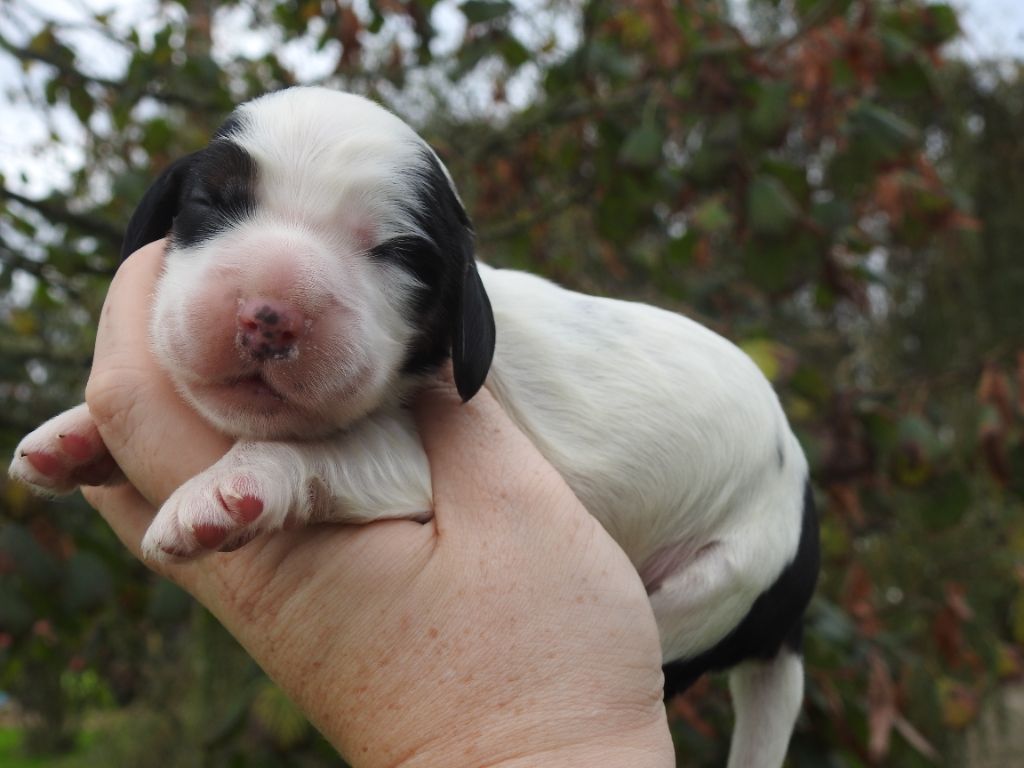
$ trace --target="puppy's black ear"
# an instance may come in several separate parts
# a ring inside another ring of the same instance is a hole
[[[479,275],[471,252],[469,252],[464,263],[458,309],[453,318],[452,341],[452,357],[454,377],[457,390],[463,401],[467,401],[475,395],[484,383],[493,358],[496,337],[494,319],[490,302]]]
[[[164,237],[169,231],[180,206],[181,188],[197,152],[177,160],[165,169],[149,188],[129,220],[121,250],[122,261],[140,247]]]

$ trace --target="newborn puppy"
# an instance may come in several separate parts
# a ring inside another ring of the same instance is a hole
[[[361,522],[387,517],[429,519],[432,507],[429,466],[404,402],[450,357],[459,394],[469,400],[484,383],[630,557],[647,588],[660,629],[668,695],[684,689],[705,671],[732,668],[730,683],[737,713],[729,764],[733,768],[774,768],[781,765],[802,698],[801,621],[818,575],[818,533],[804,456],[771,387],[750,359],[726,340],[684,317],[644,305],[576,294],[529,274],[489,268],[475,261],[471,226],[449,176],[431,149],[399,118],[361,97],[315,88],[292,88],[241,105],[206,148],[172,164],[146,193],[128,226],[123,255],[171,233],[149,328],[155,353],[183,396],[215,427],[238,440],[227,456],[179,488],[159,511],[142,543],[147,558],[186,557],[237,547],[257,534],[307,522]],[[83,404],[57,417],[25,438],[16,451],[10,475],[44,492],[59,493],[108,477],[113,466]]]

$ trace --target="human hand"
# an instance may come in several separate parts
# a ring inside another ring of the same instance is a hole
[[[361,766],[672,766],[672,748],[661,698],[660,648],[654,618],[640,581],[627,558],[485,390],[463,406],[454,390],[440,383],[419,397],[414,413],[431,465],[435,512],[432,522],[382,521],[359,527],[320,526],[260,537],[236,552],[155,566],[206,605],[352,765]],[[163,242],[148,246],[126,261],[115,278],[102,313],[87,403],[104,441],[131,484],[85,489],[86,496],[135,555],[155,511],[177,486],[216,461],[231,446],[180,399],[149,352],[146,329],[149,303],[162,258]]]

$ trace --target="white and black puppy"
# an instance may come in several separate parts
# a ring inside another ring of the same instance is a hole
[[[630,557],[646,585],[663,640],[667,695],[684,689],[706,671],[732,668],[730,682],[737,714],[729,764],[733,768],[775,768],[782,763],[802,698],[801,622],[819,572],[818,527],[809,489],[807,462],[769,383],[744,352],[688,318],[645,305],[580,295],[528,274],[489,268],[475,261],[471,225],[445,168],[421,138],[396,116],[364,98],[317,88],[293,88],[240,105],[206,148],[169,166],[147,193],[129,223],[123,255],[171,233],[151,317],[152,348],[182,394],[208,421],[238,442],[222,460],[178,489],[154,518],[143,544],[146,557],[188,556],[237,546],[255,535],[303,522],[356,522],[388,517],[428,518],[432,507],[429,466],[404,402],[450,355],[458,392],[467,400],[485,385]],[[104,455],[69,456],[65,440],[90,428],[88,409],[79,405],[33,432],[17,448],[10,474],[47,493],[69,491]]]

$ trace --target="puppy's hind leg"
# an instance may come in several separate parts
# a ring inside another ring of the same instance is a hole
[[[728,768],[779,768],[783,763],[792,731],[802,703],[804,686],[804,673],[801,655],[784,646],[775,657],[766,661],[756,660],[746,661],[730,671],[729,680],[736,720],[730,747]]]

